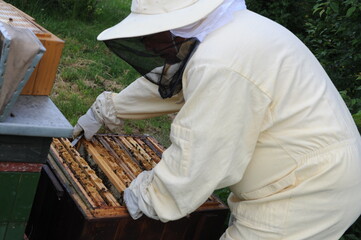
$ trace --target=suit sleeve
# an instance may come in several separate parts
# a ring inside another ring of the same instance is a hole
[[[161,98],[158,92],[158,86],[142,77],[135,81],[119,93],[108,92],[104,92],[98,96],[92,107],[92,109],[97,119],[104,123],[109,129],[117,132],[119,127],[122,123],[122,119],[144,119],[176,112],[181,108],[184,102],[183,96],[182,92],[170,98],[166,99]]]

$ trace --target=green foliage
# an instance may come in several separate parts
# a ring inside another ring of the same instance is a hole
[[[21,9],[26,10],[29,14],[29,12],[33,13],[40,10],[45,11],[54,15],[58,15],[58,17],[66,18],[70,17],[78,19],[87,20],[92,20],[96,15],[101,13],[102,9],[99,4],[99,0],[8,0],[7,2]]]
[[[355,114],[361,110],[361,106],[357,103],[361,97],[361,90],[360,92],[361,80],[361,0],[301,0],[297,1],[285,0],[278,1],[274,0],[249,0],[247,5],[250,9],[274,20],[294,32],[310,49],[315,55],[321,63],[338,89],[344,93],[343,96],[352,113]]]
[[[306,29],[308,34],[305,41],[321,62],[336,86],[340,91],[347,90],[347,95],[353,98],[361,98],[360,92],[361,54],[361,2],[358,0],[317,0],[313,8],[313,12],[317,17],[309,20],[306,25]],[[360,108],[356,110],[361,110]]]
[[[307,20],[308,16],[312,13],[311,11],[313,4],[314,0],[311,1],[307,0],[292,1],[288,0],[247,0],[247,7],[251,10],[269,18],[279,23],[284,26],[297,35],[301,36],[304,35],[304,25]]]
[[[353,114],[353,118],[356,124],[359,131],[360,133],[361,131],[361,111],[360,111],[355,114]]]
[[[360,240],[361,238],[361,218],[359,218],[345,233],[340,239],[341,240]]]
[[[349,109],[351,113],[356,114],[360,112],[361,110],[361,99],[359,98],[352,98],[348,92],[346,91],[348,90],[341,90],[340,93]],[[356,90],[359,91],[360,91],[360,89]],[[360,88],[359,86],[358,88]]]
[[[217,190],[213,193],[218,196],[223,203],[227,204],[227,199],[230,193],[231,192],[229,188],[224,188]]]
[[[313,12],[318,18],[310,19],[306,26],[308,34],[305,40],[309,47],[310,47],[321,62],[336,86],[339,90],[353,116],[360,132],[361,126],[361,71],[361,2],[358,0],[317,0],[313,8]],[[340,240],[346,240],[361,239],[361,217],[348,230]]]

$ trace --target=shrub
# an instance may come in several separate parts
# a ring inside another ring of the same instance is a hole
[[[306,26],[306,30],[308,34],[305,39],[306,43],[320,60],[336,86],[341,91],[346,90],[349,97],[354,98],[361,98],[360,88],[361,84],[360,78],[361,68],[361,23],[361,2],[358,0],[317,0],[313,8],[314,15],[316,13],[316,18],[310,19]],[[358,112],[361,108],[350,110],[354,113]]]
[[[17,7],[30,13],[35,12],[40,10],[44,10],[48,13],[62,17],[71,17],[76,19],[87,20],[91,20],[97,14],[102,10],[99,6],[99,0],[8,0],[7,2]]]
[[[304,35],[305,31],[304,27],[305,23],[312,12],[312,7],[315,1],[303,0],[294,1],[288,0],[247,0],[247,7],[251,10],[269,18],[275,21],[284,26],[297,35],[301,37]]]
[[[345,100],[352,113],[355,114],[361,111],[361,104],[355,104],[361,97],[361,23],[361,0],[301,0],[297,1],[285,0],[276,1],[274,0],[248,0],[247,4],[250,9],[274,20],[294,32],[310,49],[315,55],[321,63],[338,89],[343,92],[343,97],[347,97]]]

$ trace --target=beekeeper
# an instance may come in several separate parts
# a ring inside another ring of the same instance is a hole
[[[361,151],[360,136],[349,112],[338,92],[324,70],[314,56],[300,40],[280,25],[247,9],[243,0],[133,0],[130,15],[118,24],[102,32],[98,37],[115,53],[130,64],[143,75],[118,94],[109,92],[102,93],[85,115],[81,117],[74,129],[75,137],[83,131],[89,140],[103,124],[114,131],[121,131],[122,119],[140,119],[178,112],[171,126],[170,137],[172,144],[164,153],[161,162],[151,171],[142,172],[126,190],[124,196],[127,207],[132,217],[137,220],[142,214],[164,222],[179,219],[193,212],[217,189],[229,187],[232,192],[228,199],[233,221],[220,239],[275,239],[294,240],[301,239],[324,240],[338,239],[361,213]]]

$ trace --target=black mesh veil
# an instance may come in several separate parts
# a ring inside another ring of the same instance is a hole
[[[178,93],[182,88],[182,75],[185,67],[189,59],[192,55],[198,45],[199,41],[195,38],[186,39],[175,37],[168,31],[140,37],[113,39],[104,41],[109,49],[133,67],[137,71],[147,79],[159,86],[159,92],[162,98],[168,98]]]

